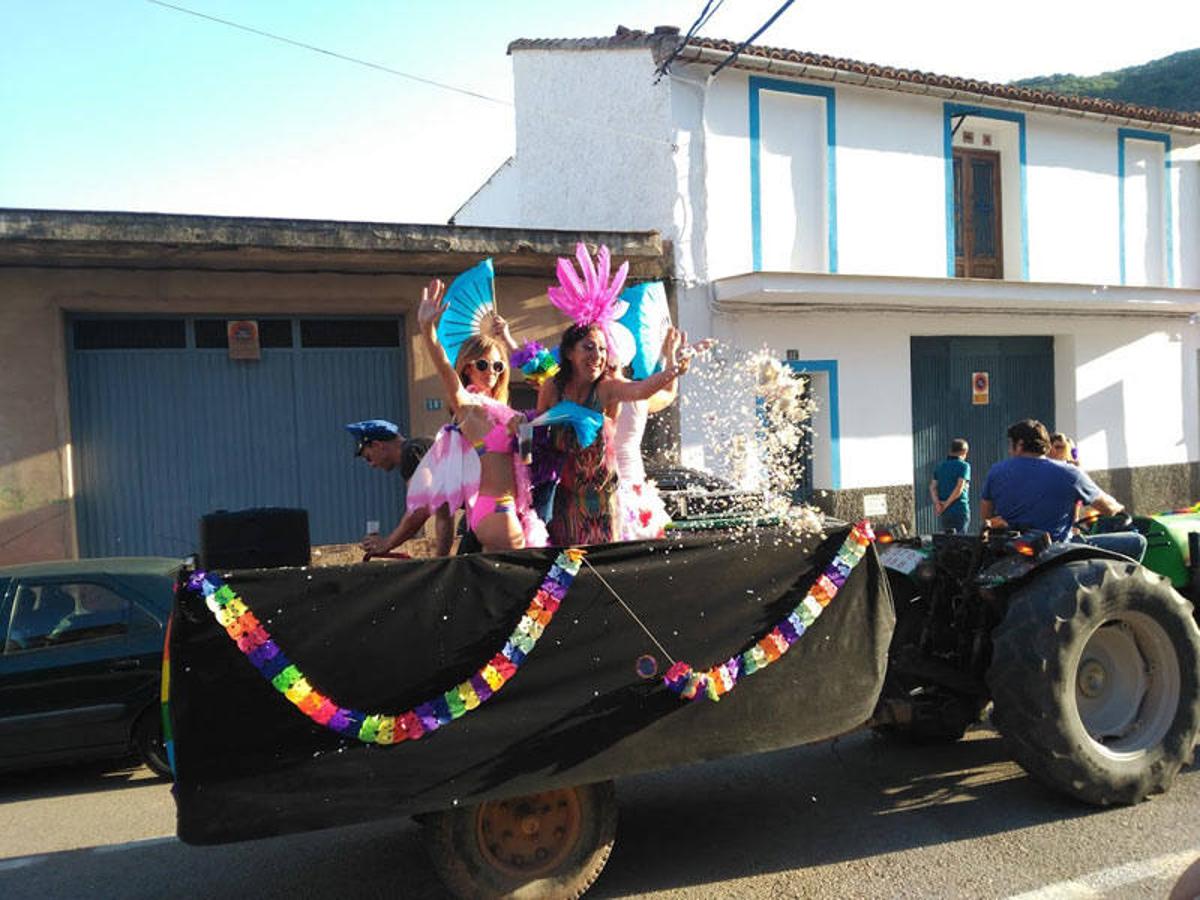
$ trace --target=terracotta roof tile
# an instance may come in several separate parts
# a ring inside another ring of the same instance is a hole
[[[862,76],[876,77],[912,85],[924,84],[986,97],[991,96],[1007,100],[1080,111],[1156,124],[1200,128],[1200,112],[1187,112],[1120,102],[1107,99],[1068,95],[960,77],[880,65],[862,61],[784,48],[750,45],[743,49],[734,67],[757,69],[762,67],[744,58],[775,60],[812,66]],[[682,41],[677,29],[661,28],[648,32],[619,27],[613,36],[604,38],[564,39],[522,39],[511,42],[507,50],[579,50],[648,48],[660,64]],[[689,47],[731,53],[739,42],[722,39],[694,37],[688,43]]]

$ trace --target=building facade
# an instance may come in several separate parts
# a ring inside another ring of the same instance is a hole
[[[447,420],[442,391],[417,337],[415,313],[423,287],[432,276],[448,279],[488,256],[495,261],[497,306],[519,337],[554,342],[564,323],[545,297],[558,255],[571,255],[577,240],[607,244],[630,263],[634,279],[662,279],[668,266],[661,241],[655,233],[595,233],[133,214],[0,210],[0,479],[0,564],[79,556],[189,554],[198,549],[197,520],[207,512],[269,506],[305,508],[314,544],[356,542],[370,519],[390,528],[404,511],[400,477],[374,472],[357,459],[343,424],[372,417],[393,419],[406,434],[431,434]],[[248,358],[237,332],[230,340],[230,323],[250,323],[259,337]]]
[[[735,45],[705,38],[684,43],[673,28],[644,33],[621,29],[610,39],[520,40],[511,44],[516,96],[516,154],[454,216],[459,224],[657,230],[671,243],[680,321],[688,330],[750,349],[765,345],[808,376],[820,402],[810,468],[818,502],[844,517],[863,514],[933,527],[926,484],[951,437],[970,440],[978,487],[988,465],[1005,455],[1004,427],[1030,415],[1077,438],[1084,467],[1131,507],[1145,512],[1192,502],[1200,495],[1199,365],[1200,257],[1200,116],[1054,95],[765,47],[750,47],[714,76]],[[693,397],[683,412],[683,461],[706,465],[720,437],[705,430],[706,397]]]

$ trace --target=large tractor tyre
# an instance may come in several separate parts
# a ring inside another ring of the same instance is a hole
[[[518,898],[522,900],[556,900],[581,897],[599,876],[611,853],[617,825],[617,802],[612,781],[555,790],[434,813],[421,817],[426,847],[439,876],[452,893],[461,898]]]
[[[1190,761],[1200,719],[1200,635],[1189,604],[1164,579],[1134,564],[1090,559],[1048,570],[1013,594],[1006,617],[993,633],[993,659],[986,678],[994,699],[992,719],[1013,757],[1028,773],[1051,788],[1095,805],[1130,804],[1168,789],[1181,767]]]

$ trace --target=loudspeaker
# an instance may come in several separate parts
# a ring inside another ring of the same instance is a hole
[[[303,509],[277,508],[254,508],[237,511],[216,511],[203,516],[200,521],[200,567],[206,569],[238,569],[306,566],[310,564],[310,541],[307,511]]]

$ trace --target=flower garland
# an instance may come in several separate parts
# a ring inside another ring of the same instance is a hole
[[[502,650],[467,680],[436,697],[398,715],[367,713],[342,707],[315,689],[297,666],[290,661],[238,595],[217,574],[198,571],[189,578],[188,588],[203,595],[215,618],[264,678],[314,722],[364,743],[388,745],[419,739],[480,706],[505,685],[534,647],[555,614],[579,570],[584,552],[578,549],[562,550]]]
[[[676,662],[663,677],[667,687],[683,699],[694,700],[704,696],[713,701],[717,701],[736,686],[740,678],[763,669],[780,658],[812,625],[844,584],[851,571],[863,557],[874,536],[869,523],[864,520],[854,525],[832,561],[818,577],[801,602],[764,637],[742,653],[704,672],[695,671],[687,662]]]

